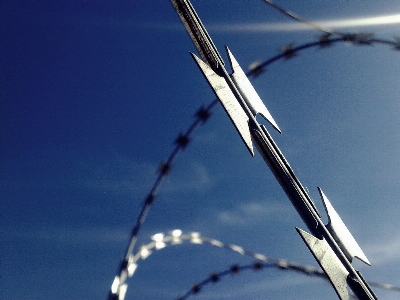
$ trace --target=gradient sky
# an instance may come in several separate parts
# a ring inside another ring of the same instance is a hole
[[[187,129],[200,106],[212,102],[214,95],[189,54],[196,51],[169,1],[98,0],[20,1],[2,0],[0,4],[0,139],[1,262],[0,299],[105,299],[128,241],[129,234],[143,202],[155,179],[159,163],[167,158],[179,133]],[[364,46],[341,43],[325,49],[314,48],[302,52],[292,60],[276,62],[252,82],[282,130],[281,135],[267,127],[301,181],[308,189],[320,212],[325,212],[316,189],[321,187],[364,251],[373,266],[353,262],[367,280],[400,286],[400,173],[400,75],[400,53],[385,45]],[[219,104],[209,120],[195,132],[189,145],[179,156],[158,195],[139,236],[138,246],[149,241],[153,234],[179,228],[186,232],[197,231],[206,236],[270,256],[317,267],[316,262],[295,230],[295,226],[307,229],[258,153],[252,159]],[[193,1],[193,5],[227,63],[223,47],[227,44],[243,68],[258,59],[265,60],[279,53],[280,48],[290,43],[297,45],[315,40],[319,33],[314,30],[298,30],[301,26],[259,1]],[[127,299],[174,299],[214,271],[221,271],[236,263],[249,264],[253,259],[207,245],[185,244],[160,250],[141,262],[134,276],[128,280]],[[274,269],[229,276],[217,284],[206,286],[196,299],[337,299],[333,289],[324,280]],[[283,0],[275,2],[309,20],[337,21],[341,31],[374,32],[376,37],[391,39],[400,35],[400,23],[351,27],[348,20],[400,14],[400,3],[396,1],[357,1]],[[380,299],[399,299],[398,292],[374,289]]]

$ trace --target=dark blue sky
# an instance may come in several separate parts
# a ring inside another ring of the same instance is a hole
[[[0,140],[1,258],[0,299],[105,299],[128,241],[129,233],[146,195],[155,179],[158,166],[168,156],[179,133],[187,129],[199,107],[212,101],[214,96],[189,54],[194,48],[169,1],[7,1],[0,2]],[[328,48],[306,50],[290,61],[278,61],[252,83],[282,130],[282,136],[268,129],[323,213],[316,186],[321,186],[371,262],[371,267],[354,262],[368,280],[399,285],[400,251],[399,219],[400,115],[400,53],[385,45],[364,46],[341,43]],[[306,228],[259,155],[252,159],[221,108],[217,106],[208,122],[196,131],[187,149],[177,158],[170,175],[161,189],[139,237],[138,246],[149,241],[152,234],[180,228],[186,232],[196,231],[227,243],[238,244],[252,251],[313,266],[318,266],[293,227]],[[319,33],[313,30],[305,30],[260,1],[192,1],[226,62],[223,46],[227,44],[243,68],[258,59],[264,60],[278,54],[281,47],[293,42],[297,45],[314,40]],[[222,249],[188,244],[161,250],[139,264],[137,272],[129,281],[127,299],[173,299],[214,271],[222,270],[234,263],[249,263],[253,260]],[[375,33],[376,37],[391,39],[400,31],[400,5],[394,1],[348,1],[327,3],[316,1],[282,1],[278,4],[308,19],[346,31]],[[337,299],[333,290],[326,282],[294,273],[267,270],[259,273],[250,272],[206,288],[196,297],[202,299]],[[395,15],[390,25],[368,25],[375,17]],[[382,299],[398,299],[397,293],[375,290]],[[366,17],[363,27],[352,25]]]

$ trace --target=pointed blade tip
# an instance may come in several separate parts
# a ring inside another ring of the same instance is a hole
[[[219,75],[205,62],[194,54],[195,53],[190,52],[191,55],[200,69],[203,74],[225,110],[236,129],[249,152],[254,158],[254,153],[249,125],[249,119],[240,105],[238,101],[229,87],[225,79]]]
[[[281,134],[282,133],[278,125],[252,85],[248,78],[233,55],[229,48],[225,46],[230,63],[233,72],[231,76],[237,86],[243,97],[249,106],[251,110],[254,117],[259,114],[273,126],[273,128]]]
[[[324,271],[336,292],[341,300],[348,300],[349,298],[346,281],[349,273],[340,261],[329,245],[324,238],[319,239],[305,231],[297,227],[296,228],[297,231],[318,263]]]
[[[326,226],[328,230],[332,235],[342,250],[346,255],[351,262],[355,257],[366,264],[371,266],[371,264],[361,248],[353,236],[324,193],[321,187],[317,187],[319,192],[327,214],[329,222]]]

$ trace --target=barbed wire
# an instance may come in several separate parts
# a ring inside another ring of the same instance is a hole
[[[218,102],[218,99],[214,99],[211,103],[206,106],[201,106],[195,114],[195,120],[186,131],[180,133],[174,142],[176,145],[166,160],[162,161],[158,169],[158,175],[150,191],[147,195],[131,232],[128,245],[126,249],[124,258],[120,264],[112,286],[108,296],[108,300],[121,299],[118,295],[123,291],[124,282],[128,276],[128,270],[129,260],[132,255],[137,239],[139,232],[156,197],[161,184],[168,175],[172,168],[172,164],[179,153],[187,147],[191,140],[192,135],[199,126],[207,121],[211,115],[211,112]],[[380,44],[392,46],[394,50],[400,50],[400,38],[395,38],[395,41],[385,39],[373,38],[372,33],[347,33],[345,34],[328,31],[321,27],[315,28],[326,34],[319,36],[317,41],[306,43],[296,47],[291,43],[281,48],[281,53],[263,62],[256,61],[249,65],[249,71],[245,74],[249,77],[257,77],[264,72],[266,67],[281,59],[288,60],[297,56],[299,52],[310,48],[317,47],[325,48],[339,42],[350,42],[357,45],[365,45]],[[291,17],[296,19],[300,22],[307,23],[308,25],[313,24],[291,13]],[[341,35],[340,37],[332,38],[333,33]],[[268,3],[272,2],[267,0],[263,0]],[[277,8],[279,6],[273,5]]]
[[[273,263],[279,265],[285,266],[288,263],[284,260],[279,260],[270,258],[264,255],[246,250],[240,246],[232,244],[226,244],[214,239],[202,236],[197,232],[191,232],[187,234],[183,234],[181,230],[177,229],[170,232],[170,236],[163,233],[157,233],[151,237],[152,242],[141,246],[135,255],[130,255],[127,260],[126,270],[127,270],[125,279],[133,276],[138,266],[138,262],[140,259],[144,260],[152,254],[153,250],[159,250],[169,246],[182,244],[183,241],[188,241],[193,244],[208,244],[220,248],[224,248],[242,255],[254,258],[260,261]],[[124,300],[128,285],[125,283],[121,283],[120,279],[116,276],[112,284],[111,289],[116,296],[118,290],[118,300]]]
[[[329,36],[332,35],[336,35],[344,38],[348,36],[349,34],[350,33],[336,31],[327,27],[322,26],[316,23],[310,21],[292,12],[281,7],[276,4],[271,0],[263,0],[266,4],[290,18],[300,23],[302,23],[312,28],[322,32]],[[374,34],[370,33],[363,33],[360,35],[368,36],[366,37],[370,37]],[[398,40],[397,38],[394,39]]]
[[[203,236],[198,232],[183,233],[180,229],[176,229],[169,232],[169,234],[161,233],[154,234],[151,238],[152,241],[140,247],[136,254],[129,257],[127,269],[128,271],[128,277],[132,277],[137,269],[139,261],[147,259],[153,252],[153,250],[160,250],[170,246],[180,245],[185,241],[195,244],[207,244],[216,247],[223,248],[257,260],[251,264],[240,266],[236,264],[229,267],[229,269],[219,272],[214,272],[208,277],[197,284],[192,285],[191,289],[186,292],[183,296],[178,297],[178,300],[186,299],[190,296],[198,293],[205,285],[219,281],[223,277],[229,274],[235,275],[244,270],[260,270],[266,268],[274,268],[280,270],[288,270],[315,277],[320,277],[327,280],[326,274],[321,269],[288,261],[284,259],[275,259],[259,253],[249,251],[240,246],[233,244],[227,244],[215,239]],[[380,288],[400,292],[400,287],[387,284],[374,283],[370,282],[370,285]],[[124,300],[128,285],[124,284],[120,292],[119,298]],[[114,289],[119,282],[114,282]]]
[[[292,19],[324,33],[324,34],[318,37],[318,41],[309,43],[293,48],[294,44],[292,43],[281,48],[282,53],[271,58],[263,63],[255,62],[252,64],[250,69],[256,72],[250,75],[256,77],[262,73],[262,68],[282,58],[289,59],[295,57],[298,51],[317,46],[326,47],[338,42],[351,42],[355,44],[366,45],[370,45],[374,43],[392,45],[395,50],[400,50],[400,38],[393,37],[395,41],[373,38],[373,33],[368,33],[364,32],[360,33],[349,33],[339,32],[326,27],[321,26],[302,17],[277,5],[271,0],[262,0],[271,7]],[[332,38],[332,35],[340,36],[337,38]]]
[[[270,0],[262,0],[271,7],[285,15],[292,19],[293,19],[298,22],[302,23],[310,27],[323,32],[327,34],[344,35],[344,34],[325,27],[319,25],[315,23],[309,21],[301,17],[296,14],[277,5]]]
[[[322,278],[327,280],[325,273],[321,270],[311,267],[304,266],[293,263],[288,262],[284,265],[280,265],[275,263],[259,261],[257,260],[251,264],[243,265],[234,264],[224,271],[216,272],[211,273],[210,275],[199,283],[193,284],[189,290],[184,294],[175,298],[178,300],[183,300],[189,298],[190,296],[198,294],[202,289],[202,288],[210,283],[214,283],[219,282],[222,277],[229,275],[238,275],[240,272],[250,270],[259,271],[268,268],[272,268],[280,270],[284,270],[293,271],[310,276]]]
[[[374,38],[372,34],[368,33],[350,33],[340,37],[333,38],[330,34],[326,34],[319,36],[317,41],[307,43],[294,47],[293,43],[287,45],[281,48],[281,53],[274,56],[262,62],[260,61],[256,61],[250,64],[249,67],[250,72],[248,72],[247,76],[252,77],[257,77],[264,72],[266,67],[279,60],[283,59],[288,60],[293,58],[297,56],[299,52],[310,48],[316,47],[325,48],[331,46],[336,43],[343,42],[349,42],[355,45],[367,45],[380,44],[384,45],[393,46],[394,50],[400,51],[400,38],[395,38],[394,41],[386,39]]]
[[[297,272],[304,275],[321,278],[328,281],[328,278],[324,272],[320,269],[314,268],[315,267],[301,265],[283,260],[282,260],[285,264],[281,263],[281,264],[274,262],[268,262],[257,260],[251,264],[243,265],[234,264],[224,271],[216,272],[211,273],[210,275],[199,283],[194,283],[191,287],[186,293],[181,296],[177,297],[177,300],[183,300],[189,298],[190,296],[198,294],[202,288],[210,283],[214,283],[219,282],[222,277],[229,275],[236,275],[243,271],[251,270],[258,271],[268,268],[272,268],[284,271],[292,271]],[[393,285],[377,283],[368,281],[369,285],[377,288],[400,292],[400,287],[395,286]],[[354,295],[350,295],[356,299],[357,299]]]
[[[138,262],[141,258],[143,260],[147,258],[152,254],[153,250],[159,250],[169,246],[181,245],[184,241],[188,241],[193,244],[208,244],[219,248],[223,248],[258,260],[264,262],[272,263],[285,268],[288,264],[297,265],[293,263],[290,263],[283,259],[277,259],[271,258],[259,253],[249,251],[240,246],[233,244],[227,244],[215,239],[202,236],[199,232],[183,233],[180,229],[175,229],[168,234],[158,233],[151,237],[151,242],[140,247],[136,254],[129,257],[128,267],[128,276],[132,277],[138,266]],[[302,266],[305,268],[311,268],[313,267]]]

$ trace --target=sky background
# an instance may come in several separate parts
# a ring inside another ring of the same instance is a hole
[[[189,127],[197,110],[214,99],[213,93],[188,53],[196,50],[169,1],[104,1],[20,1],[2,0],[0,4],[0,148],[1,254],[0,299],[105,299],[128,241],[130,230],[155,179],[160,162],[167,158],[179,133]],[[353,264],[367,280],[400,286],[400,182],[399,178],[400,156],[400,53],[385,45],[364,46],[341,43],[325,49],[313,48],[302,52],[292,60],[276,62],[252,82],[282,131],[281,135],[266,126],[321,212],[325,212],[316,187],[321,187],[371,262],[371,268],[356,260]],[[153,234],[179,228],[186,232],[197,231],[206,236],[270,256],[317,267],[317,263],[295,230],[295,226],[308,230],[258,153],[252,159],[219,104],[209,120],[195,132],[189,145],[178,157],[169,176],[161,188],[140,234],[137,246],[148,243]],[[319,33],[314,30],[300,30],[301,26],[259,1],[192,1],[193,5],[227,63],[223,46],[227,44],[243,68],[258,59],[265,60],[279,53],[280,48],[290,43],[297,45],[315,40]],[[126,299],[174,299],[214,271],[222,271],[234,263],[247,264],[254,260],[223,249],[187,244],[159,250],[141,263],[129,283]],[[337,299],[335,292],[325,281],[299,274],[274,270],[249,271],[205,287],[196,298],[201,299]],[[312,21],[346,20],[400,14],[400,3],[396,1],[319,1],[280,0],[276,3]],[[400,33],[399,23],[384,26],[340,27],[341,31],[374,32],[376,37],[391,39]],[[399,299],[399,293],[374,288],[380,299]]]

